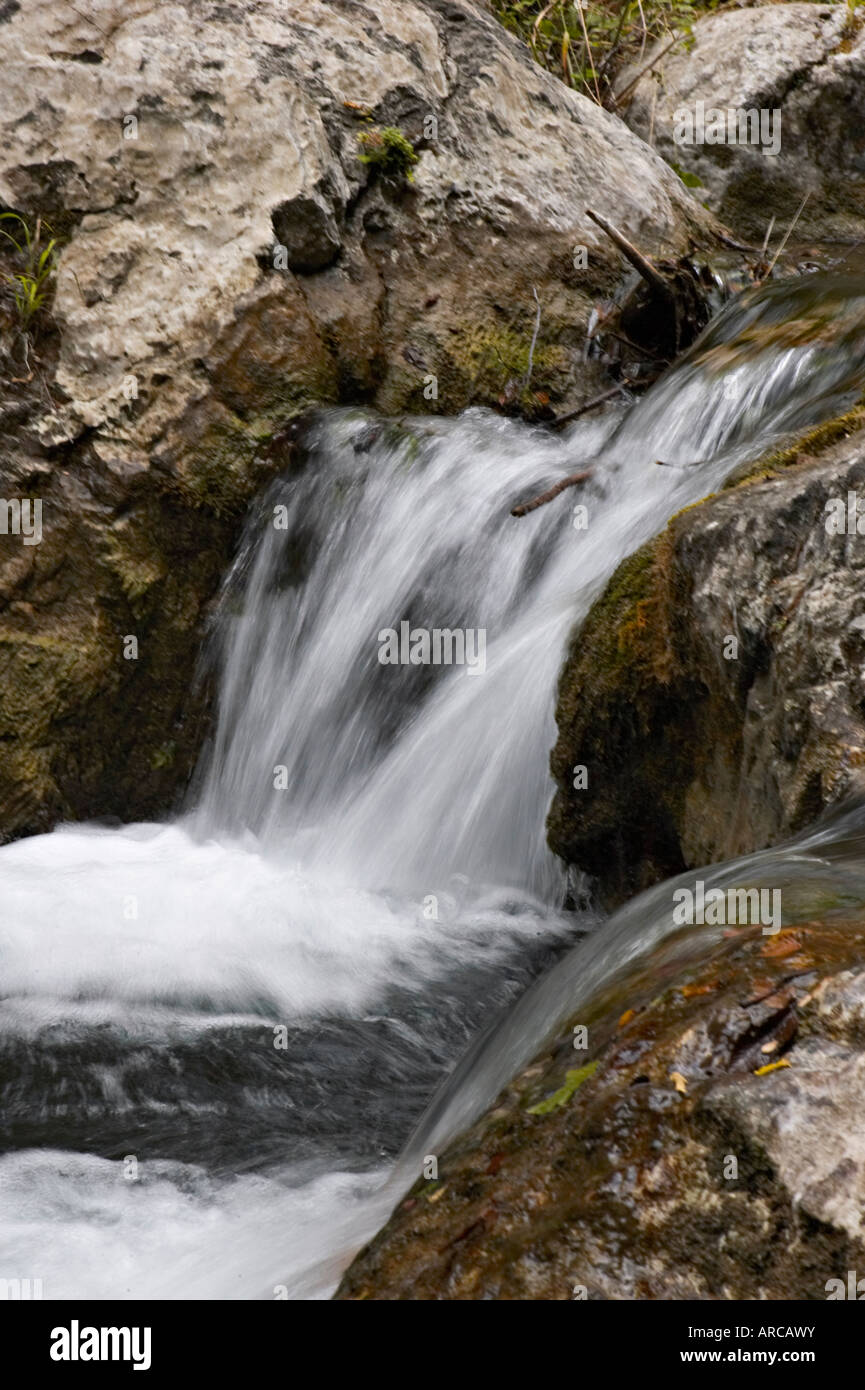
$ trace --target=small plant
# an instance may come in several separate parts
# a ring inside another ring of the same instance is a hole
[[[21,329],[26,332],[36,314],[46,301],[50,278],[56,267],[56,255],[57,239],[52,236],[46,244],[42,243],[43,230],[51,234],[51,228],[38,217],[33,231],[26,220],[15,212],[0,213],[0,223],[11,222],[20,228],[17,236],[0,225],[0,235],[13,246],[23,262],[23,268],[15,274],[2,276],[13,287],[13,297]]]
[[[358,138],[363,150],[359,157],[361,162],[377,168],[383,178],[394,183],[413,182],[412,170],[419,157],[410,141],[394,126],[362,132]]]

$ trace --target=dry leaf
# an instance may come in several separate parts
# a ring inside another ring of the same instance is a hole
[[[627,1025],[635,1016],[635,1009],[627,1009],[621,1016],[618,1021],[618,1027],[621,1028]]]
[[[781,1060],[767,1064],[753,1071],[755,1076],[762,1076],[782,1068],[790,1067],[790,1063],[786,1058]]]
[[[689,998],[699,996],[707,995],[715,991],[718,986],[718,982],[711,982],[700,985],[696,984],[688,985],[681,987],[679,991],[683,997]]]
[[[670,1073],[670,1079],[673,1083],[677,1092],[681,1094],[687,1094],[687,1083],[685,1077],[680,1073],[675,1071]]]

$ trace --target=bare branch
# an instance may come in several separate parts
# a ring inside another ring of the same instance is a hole
[[[521,517],[551,501],[566,489],[579,484],[585,481],[592,476],[594,469],[590,468],[571,475],[561,480],[550,489],[527,502],[512,508],[510,514],[515,517]]]

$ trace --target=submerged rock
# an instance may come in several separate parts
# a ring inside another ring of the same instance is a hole
[[[85,9],[47,0],[35,11],[14,5],[0,9],[4,97],[0,121],[0,206],[48,223],[62,241],[50,306],[35,320],[35,341],[26,352],[10,300],[0,305],[0,496],[43,500],[45,537],[32,549],[4,534],[0,556],[0,837],[48,827],[58,818],[156,815],[188,776],[206,703],[187,695],[209,603],[232,552],[239,516],[266,476],[286,462],[270,444],[286,421],[321,401],[370,401],[386,411],[458,409],[527,392],[528,405],[589,397],[597,388],[582,351],[592,298],[622,286],[625,264],[584,214],[588,197],[649,251],[679,252],[712,234],[712,222],[660,159],[620,122],[543,72],[483,8],[464,1],[290,6],[271,0],[225,5],[205,0],[103,0]],[[397,178],[358,137],[392,130],[419,155]],[[530,383],[527,363],[536,313],[536,287],[542,314]],[[21,270],[4,240],[0,272]],[[137,638],[138,658],[124,658],[124,640]]]

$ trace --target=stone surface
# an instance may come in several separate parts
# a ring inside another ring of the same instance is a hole
[[[865,792],[865,598],[863,594],[865,535],[829,533],[826,507],[832,498],[846,510],[849,492],[865,497],[865,433],[860,409],[755,468],[752,476],[676,516],[664,533],[620,568],[572,645],[560,686],[553,768],[558,787],[549,822],[551,845],[562,857],[598,876],[602,892],[611,902],[687,866],[709,863],[774,844],[808,825],[825,810]],[[592,768],[588,788],[574,793],[568,770],[579,760]],[[735,659],[723,656],[730,636],[739,642]]]
[[[861,1025],[865,981],[860,964],[865,938],[860,904],[852,916],[836,911],[770,937],[748,926],[690,946],[686,960],[659,948],[610,981],[605,990],[561,1029],[550,1047],[508,1085],[485,1116],[438,1156],[438,1179],[419,1178],[381,1231],[350,1265],[337,1299],[789,1299],[820,1300],[865,1259],[865,1156],[860,1119],[865,1090],[865,1058]],[[575,1052],[573,1026],[587,1026],[587,1050]]]
[[[21,341],[8,288],[0,294],[0,496],[42,498],[45,534],[39,547],[0,535],[0,837],[47,827],[59,817],[156,815],[187,777],[200,727],[190,686],[207,612],[249,498],[284,458],[267,443],[291,419],[319,401],[374,401],[384,410],[458,410],[470,401],[494,403],[525,372],[538,292],[543,311],[531,386],[554,403],[584,398],[597,388],[581,352],[592,298],[623,284],[626,267],[584,215],[590,199],[648,249],[682,251],[690,235],[708,237],[712,223],[663,163],[619,122],[544,73],[483,8],[461,0],[212,3],[208,0],[94,0],[85,7],[47,0],[38,6],[0,6],[0,206],[48,223],[63,243],[50,303],[37,320],[29,348]],[[412,182],[387,181],[361,159],[360,133],[398,127],[419,149]],[[122,638],[139,637],[138,662],[122,658]],[[4,240],[0,274],[22,269]],[[573,246],[590,247],[588,270],[574,269]],[[430,373],[438,378],[438,398],[423,394]]]
[[[806,192],[810,195],[796,234],[798,238],[855,240],[865,229],[865,141],[858,124],[865,91],[865,34],[860,13],[843,5],[792,3],[726,11],[699,19],[693,27],[693,44],[672,49],[638,85],[624,118],[645,139],[651,130],[654,145],[668,161],[701,180],[693,192],[741,235],[761,244],[771,216],[777,217],[774,248]],[[695,111],[698,100],[708,108],[780,112],[780,149],[776,155],[748,142],[694,145],[676,143],[676,113],[680,108]],[[620,90],[629,77],[623,73]]]

